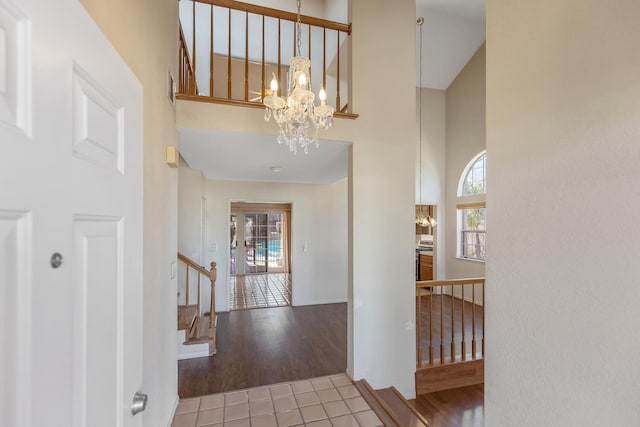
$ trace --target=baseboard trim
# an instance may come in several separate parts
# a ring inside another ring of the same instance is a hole
[[[207,347],[207,350],[203,350],[195,352],[179,353],[177,359],[179,360],[183,360],[195,358],[205,357],[209,357],[209,351]],[[208,344],[204,344],[207,345],[208,347]]]
[[[173,422],[179,401],[179,397],[180,396],[176,395],[173,407],[171,411],[170,411],[168,423],[166,425],[167,427],[171,427]]]

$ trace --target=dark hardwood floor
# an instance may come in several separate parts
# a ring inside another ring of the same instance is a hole
[[[204,395],[258,386],[346,372],[347,355],[347,303],[308,306],[267,308],[219,313],[217,328],[217,355],[210,357],[178,361],[178,393],[181,398]]]
[[[484,384],[465,387],[432,393],[418,396],[418,398],[410,401],[429,423],[429,427],[484,427]]]

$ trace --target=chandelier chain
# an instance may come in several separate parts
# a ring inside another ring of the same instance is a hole
[[[422,25],[424,21],[419,21],[420,36],[419,69],[419,80],[418,84],[419,94],[419,167],[420,165],[419,174],[419,198],[420,210],[422,213],[422,86],[421,88],[422,80],[422,58],[423,30]]]
[[[297,33],[296,38],[297,36],[296,44],[297,42],[297,55],[302,55],[301,50],[301,36],[302,32],[301,17],[301,0],[297,0],[297,20],[296,25]]]

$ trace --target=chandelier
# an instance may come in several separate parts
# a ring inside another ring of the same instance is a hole
[[[318,96],[320,103],[317,107],[314,103],[315,95],[311,90],[310,71],[311,61],[305,57],[297,56],[294,51],[294,57],[290,59],[290,65],[287,78],[288,82],[286,98],[278,96],[278,81],[274,72],[270,87],[270,94],[264,98],[263,102],[266,107],[265,118],[267,122],[273,117],[279,127],[278,143],[287,145],[295,155],[300,147],[307,155],[309,145],[314,144],[319,147],[317,136],[319,128],[326,129],[332,126],[334,108],[326,104],[326,91],[321,87]],[[300,10],[301,6],[301,0],[297,0],[296,41],[297,55],[301,55],[301,35],[302,31]],[[310,128],[313,132],[313,136],[309,136]]]

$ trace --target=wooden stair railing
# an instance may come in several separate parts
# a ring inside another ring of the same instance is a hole
[[[179,39],[179,72],[178,93],[193,95],[197,95],[198,91],[194,65],[192,63],[191,58],[183,30],[180,24]]]
[[[481,383],[484,379],[484,354],[485,318],[484,314],[485,298],[485,278],[469,278],[467,279],[419,281],[416,284],[416,393],[420,394]],[[428,348],[428,358],[423,355],[423,348]]]
[[[350,103],[340,82],[348,75],[348,38],[351,34],[351,25],[313,17],[301,15],[302,31],[306,42],[302,53],[296,51],[296,14],[233,0],[193,0],[193,10],[187,14],[182,13],[180,27],[180,70],[177,99],[230,104],[260,108],[264,108],[262,101],[270,92],[269,85],[272,73],[277,76],[280,88],[287,88],[288,59],[300,53],[312,61],[312,72],[322,73],[312,75],[312,87],[322,86],[329,96],[335,96],[335,117],[355,119],[359,116],[348,111]],[[196,74],[198,70],[202,81],[208,80],[208,86],[201,89],[207,95],[201,95],[196,82]],[[182,21],[186,24],[189,19],[190,50],[183,29]],[[216,30],[216,21],[224,21],[224,29]],[[208,46],[204,61],[200,61],[203,46]],[[284,47],[289,39],[292,45],[290,50]],[[237,22],[236,28],[243,28],[240,32],[231,30]],[[271,29],[275,32],[277,27],[277,34],[269,38]],[[196,29],[198,25],[207,27],[204,31]],[[243,45],[242,53],[237,47],[237,43]],[[327,87],[327,75],[330,79],[331,87]],[[206,18],[196,17],[205,12]],[[286,95],[286,90],[281,90],[280,95]]]
[[[182,254],[178,252],[178,260],[185,265],[185,300],[183,306],[178,301],[178,330],[186,330],[186,340],[184,344],[190,344],[209,343],[209,354],[212,355],[216,353],[216,330],[217,316],[215,310],[215,284],[217,277],[216,262],[211,262],[211,269],[208,270]],[[208,306],[209,312],[204,314],[202,313],[201,300],[201,276],[207,277],[210,282],[210,297]],[[190,285],[189,283],[192,270],[196,273],[197,279],[197,293],[196,304],[191,304]]]

